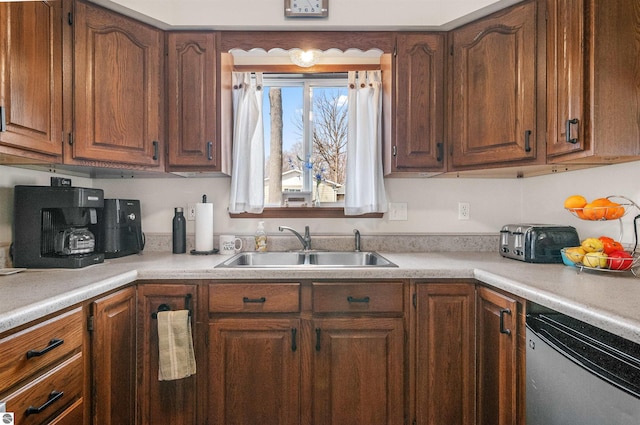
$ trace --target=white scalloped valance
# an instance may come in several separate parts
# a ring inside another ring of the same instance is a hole
[[[348,49],[344,51],[335,48],[323,51],[319,50],[314,50],[315,55],[314,64],[325,65],[348,64],[379,64],[383,51],[378,49],[372,49],[367,51],[363,51],[358,49]],[[294,49],[288,50],[277,48],[266,51],[260,48],[246,50],[238,49],[233,49],[229,52],[234,56],[234,65],[290,65],[292,62],[292,55],[302,49]]]

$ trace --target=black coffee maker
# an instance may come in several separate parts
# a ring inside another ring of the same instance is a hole
[[[19,185],[14,187],[14,229],[12,251],[13,266],[32,268],[78,268],[104,262],[104,253],[100,250],[101,244],[99,238],[100,228],[99,217],[104,205],[103,190],[99,189],[67,186],[25,186]]]

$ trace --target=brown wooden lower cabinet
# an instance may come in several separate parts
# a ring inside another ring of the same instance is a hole
[[[134,285],[103,297],[90,304],[91,314],[90,322],[92,389],[92,423],[96,425],[109,424],[135,424],[136,402],[136,336],[135,332],[136,314],[136,289]]]
[[[209,284],[209,320],[208,423],[222,424],[361,425],[400,425],[404,423],[404,395],[405,321],[403,315],[404,282],[312,282],[236,282]]]
[[[228,318],[213,321],[209,326],[209,361],[208,424],[267,424],[300,425],[300,394],[302,349],[298,348],[299,340],[300,320],[293,318],[267,318],[245,319]]]
[[[524,320],[524,301],[508,294],[472,282],[431,282],[417,283],[414,297],[415,317],[414,352],[410,357],[414,363],[411,388],[415,388],[415,417],[413,425],[427,424],[431,425],[448,424],[505,425],[524,424],[525,357]]]
[[[475,283],[418,283],[416,287],[416,297],[415,308],[416,312],[415,395],[416,404],[415,425],[462,425],[473,424],[475,416]]]
[[[196,374],[183,379],[167,381],[158,381],[159,358],[157,319],[152,315],[165,307],[171,310],[191,309],[192,327],[195,346],[202,343],[197,337],[199,329],[196,319],[197,315],[197,283],[145,283],[138,286],[138,353],[139,357],[138,370],[138,425],[148,425],[169,424],[176,425],[197,424],[196,413],[197,381],[202,373],[198,368],[204,360],[198,356],[198,347],[194,347],[196,351]]]
[[[94,424],[170,424],[387,425],[456,425],[524,425],[524,300],[472,282],[347,281],[222,282],[198,281],[145,282],[110,294],[93,303],[92,361]],[[165,307],[175,310],[186,308],[193,310],[193,330],[198,370],[194,376],[174,381],[158,381],[158,348],[156,320],[151,315]],[[203,299],[208,303],[198,310],[197,299]]]
[[[477,294],[477,373],[477,425],[501,425],[524,424],[524,406],[525,376],[524,303],[513,296],[479,286]]]
[[[404,327],[402,318],[342,318],[313,319],[313,330],[316,338],[313,343],[312,384],[313,424],[320,425],[358,425],[373,424],[400,425],[404,423]]]

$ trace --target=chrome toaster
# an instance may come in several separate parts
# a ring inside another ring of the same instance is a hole
[[[581,244],[576,230],[573,226],[538,224],[509,224],[502,227],[500,234],[500,244],[499,248],[501,256],[522,261],[534,263],[562,263],[560,249],[567,247],[577,246]]]

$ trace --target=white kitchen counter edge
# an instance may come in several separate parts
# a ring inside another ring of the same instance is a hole
[[[572,316],[633,341],[640,343],[640,279],[609,273],[577,273],[576,269],[560,265],[530,264],[503,258],[493,253],[460,252],[454,253],[381,253],[397,264],[398,268],[351,269],[345,268],[303,270],[281,269],[222,269],[213,267],[226,258],[219,256],[209,257],[152,253],[109,261],[105,264],[79,270],[28,271],[16,275],[0,277],[0,333],[139,280],[190,279],[332,279],[462,279],[471,278]]]

